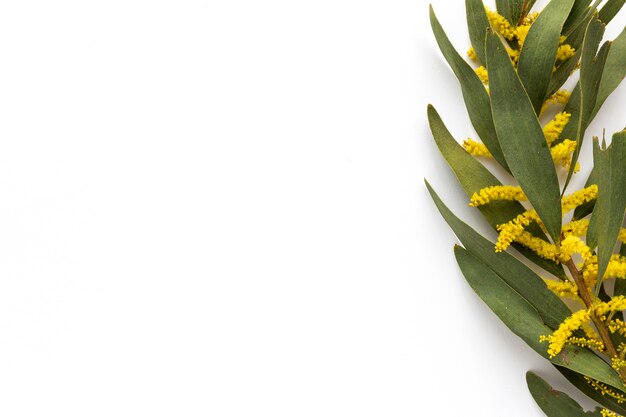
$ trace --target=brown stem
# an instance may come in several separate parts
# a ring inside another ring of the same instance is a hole
[[[596,316],[592,309],[593,301],[585,283],[584,282],[582,275],[575,265],[572,259],[571,259],[565,263],[565,264],[570,272],[573,279],[579,290],[579,293],[587,309],[589,309],[591,318],[595,325],[605,347],[606,351],[611,358],[618,357],[620,356],[616,350],[610,337],[608,329],[605,324],[600,318]],[[626,368],[620,368],[618,372],[622,380],[626,382]]]
[[[526,14],[526,9],[528,5],[528,0],[524,0],[523,3],[520,18],[517,25],[519,26],[522,24]]]

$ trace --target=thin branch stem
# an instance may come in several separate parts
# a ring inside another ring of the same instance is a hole
[[[575,265],[572,259],[571,259],[565,263],[565,264],[579,290],[579,293],[585,305],[590,312],[591,319],[595,325],[598,332],[608,354],[611,358],[620,357],[610,337],[609,330],[603,321],[595,315],[592,308],[593,304],[593,300],[590,293],[587,288],[582,276],[582,275]],[[620,368],[618,372],[622,380],[626,382],[626,368]]]

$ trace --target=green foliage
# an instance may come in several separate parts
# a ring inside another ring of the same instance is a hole
[[[550,362],[579,390],[606,408],[585,412],[571,397],[554,389],[533,373],[527,375],[528,386],[535,401],[548,417],[561,417],[626,415],[626,323],[622,322],[626,305],[626,230],[622,229],[626,213],[626,130],[613,135],[610,146],[595,141],[593,162],[585,188],[572,192],[566,190],[578,168],[577,162],[590,124],[626,75],[626,28],[615,40],[602,43],[607,23],[614,21],[625,0],[551,0],[537,16],[531,15],[534,0],[496,0],[497,13],[486,10],[481,0],[465,0],[468,31],[476,64],[484,65],[476,70],[453,47],[431,6],[430,23],[439,49],[458,80],[470,120],[481,142],[471,141],[459,145],[433,106],[428,106],[428,122],[437,147],[456,176],[464,192],[485,219],[499,234],[497,244],[486,238],[455,216],[426,182],[435,205],[463,246],[454,246],[455,258],[470,287],[509,329]],[[488,158],[511,174],[517,185],[508,186],[482,164],[480,158]],[[579,67],[581,76],[569,95],[559,90]],[[541,123],[543,111],[555,105],[564,107],[550,123]],[[516,257],[519,253],[535,266],[534,270]],[[621,258],[613,252],[621,239]],[[503,252],[510,244],[517,249],[516,253]],[[616,280],[615,285],[603,285],[608,280]],[[574,211],[571,221],[565,214]],[[579,301],[563,301],[570,296]]]

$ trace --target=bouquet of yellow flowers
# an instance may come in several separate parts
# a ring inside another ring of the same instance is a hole
[[[478,137],[457,143],[433,105],[428,107],[428,120],[434,140],[468,197],[469,205],[476,208],[499,234],[495,242],[488,240],[452,213],[427,182],[427,186],[437,208],[463,245],[453,248],[457,262],[470,287],[511,330],[548,361],[578,389],[602,406],[588,413],[567,395],[554,390],[534,373],[527,373],[528,389],[547,416],[626,416],[626,229],[622,228],[626,211],[626,129],[613,134],[608,147],[605,139],[593,138],[593,166],[583,189],[571,190],[571,178],[581,169],[578,160],[588,126],[626,74],[626,29],[613,40],[602,43],[605,29],[624,5],[624,0],[551,0],[541,12],[533,11],[534,0],[496,0],[496,10],[490,10],[479,0],[465,0],[470,43],[467,61],[455,50],[431,7],[430,16],[432,29],[441,52],[458,79],[469,117]],[[580,76],[571,92],[562,88],[575,72]],[[502,168],[501,180],[483,165],[492,164]]]

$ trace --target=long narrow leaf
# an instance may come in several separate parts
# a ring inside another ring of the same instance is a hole
[[[491,112],[489,95],[479,78],[471,67],[457,52],[452,45],[436,17],[431,5],[430,12],[430,19],[433,32],[440,49],[444,57],[452,69],[460,83],[465,104],[471,121],[478,134],[498,163],[508,170],[508,166],[503,154],[497,137]]]
[[[626,76],[626,28],[611,42],[611,46],[607,56],[598,90],[595,106],[591,116],[592,119],[597,113],[610,94],[615,90]]]
[[[574,0],[552,0],[541,13],[531,27],[524,42],[519,58],[518,67],[518,75],[532,103],[536,113],[539,114],[547,94],[554,66],[562,28],[574,4]]]
[[[486,50],[490,81],[492,110],[494,122],[503,153],[511,170],[551,236],[556,242],[560,239],[562,215],[559,184],[554,164],[540,124],[532,105],[500,39],[495,33],[490,33],[487,37]]]
[[[580,405],[565,393],[555,390],[545,381],[532,372],[528,372],[526,376],[528,388],[539,407],[543,410],[547,417],[601,417],[599,408],[593,411],[585,412]]]
[[[594,141],[594,169],[597,173],[599,195],[590,222],[587,243],[591,248],[598,247],[598,278],[600,283],[610,259],[613,254],[626,211],[626,130],[613,135],[612,142],[608,148],[601,149],[598,140]]]
[[[506,18],[513,26],[517,26],[518,23],[521,18],[523,11],[524,4],[524,0],[496,0],[496,8],[499,14]]]
[[[466,16],[468,27],[470,40],[476,54],[481,63],[486,64],[485,53],[485,37],[487,29],[491,27],[482,0],[466,0]]]
[[[592,386],[590,384],[584,377],[584,376],[572,370],[555,365],[555,367],[568,381],[583,393],[600,404],[609,409],[622,415],[626,416],[626,404],[622,401],[610,396],[602,394]],[[615,393],[626,397],[626,393],[620,392],[619,391]]]
[[[626,2],[626,0],[608,0],[606,4],[603,6],[599,12],[599,19],[605,23],[609,23],[619,12]]]
[[[576,138],[577,146],[572,156],[572,160],[564,188],[565,189],[569,183],[573,174],[584,140],[586,129],[591,122],[595,106],[604,65],[610,49],[610,44],[606,42],[596,56],[596,52],[603,35],[605,26],[598,19],[592,19],[586,30],[582,50],[580,79],[578,87],[578,94],[576,97],[580,103],[578,113],[574,119],[577,124],[576,131]]]

